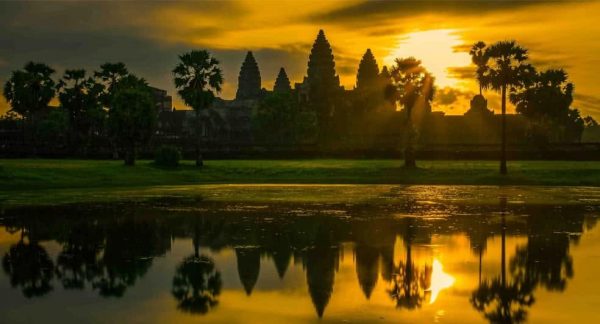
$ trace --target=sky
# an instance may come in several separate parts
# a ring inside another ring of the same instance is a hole
[[[253,51],[259,65],[264,87],[271,90],[279,68],[284,66],[292,82],[301,82],[306,70],[309,51],[319,29],[323,29],[333,49],[337,72],[346,90],[355,86],[358,63],[368,47],[372,50],[380,67],[393,64],[394,58],[413,56],[421,60],[436,78],[437,94],[432,108],[450,114],[463,114],[468,108],[469,100],[478,90],[468,51],[473,43],[480,40],[490,43],[510,39],[529,49],[531,62],[539,69],[564,68],[575,86],[575,101],[573,107],[600,120],[600,41],[600,25],[596,21],[600,14],[600,1],[507,1],[467,0],[327,1],[298,0],[294,1],[241,1],[197,1],[189,2],[167,1],[80,1],[58,2],[0,1],[0,83],[4,84],[13,70],[21,68],[27,61],[45,62],[57,70],[56,78],[60,77],[65,69],[84,68],[90,73],[103,63],[121,61],[135,74],[145,78],[153,86],[165,89],[172,95],[176,109],[187,109],[175,93],[171,71],[177,63],[178,55],[193,49],[208,49],[221,63],[226,78],[221,97],[228,99],[234,98],[239,70],[247,50]],[[485,92],[490,108],[499,111],[500,97],[492,92]],[[8,109],[7,102],[0,98],[0,114]]]

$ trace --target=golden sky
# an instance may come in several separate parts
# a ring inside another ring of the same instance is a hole
[[[253,50],[260,68],[264,87],[270,89],[280,67],[285,67],[292,82],[300,82],[305,74],[309,50],[319,29],[323,29],[333,47],[337,71],[346,89],[353,88],[358,62],[367,48],[371,48],[380,65],[389,64],[398,56],[416,56],[436,77],[438,90],[434,108],[450,114],[462,114],[468,107],[468,100],[477,90],[467,52],[469,45],[480,39],[488,43],[512,38],[530,50],[530,57],[538,68],[565,68],[575,86],[576,99],[573,107],[600,120],[600,86],[597,81],[600,70],[600,44],[597,40],[600,27],[595,21],[600,13],[600,2],[592,1],[320,1],[291,1],[131,2],[56,2],[34,3],[3,2],[0,6],[0,81],[4,83],[10,72],[30,60],[47,62],[61,73],[66,68],[86,68],[91,71],[105,61],[123,61],[137,74],[146,78],[152,85],[166,89],[176,97],[170,72],[178,60],[176,55],[192,49],[209,49],[222,62],[226,81],[222,96],[228,99],[234,97],[239,69],[246,50]],[[498,96],[487,92],[490,107],[497,110],[499,103]],[[176,108],[184,108],[178,97],[175,102]],[[1,101],[0,111],[6,111],[6,103]]]

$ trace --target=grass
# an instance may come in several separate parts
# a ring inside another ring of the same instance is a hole
[[[560,186],[600,186],[600,162],[548,161],[521,161],[509,162],[509,176],[498,175],[498,163],[494,161],[419,161],[417,170],[408,170],[401,167],[402,162],[397,160],[208,160],[204,168],[199,169],[194,166],[192,161],[184,161],[182,165],[175,169],[165,169],[156,167],[149,161],[137,161],[136,167],[126,167],[119,161],[91,160],[58,160],[16,159],[14,160],[0,160],[0,191],[26,191],[48,189],[110,188],[142,187],[163,185],[272,183],[319,184],[430,184],[475,185],[537,185]]]

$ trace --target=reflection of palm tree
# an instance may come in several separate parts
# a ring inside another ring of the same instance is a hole
[[[474,308],[483,313],[486,319],[493,323],[519,323],[525,321],[527,314],[525,307],[531,306],[534,302],[533,291],[533,286],[524,281],[518,280],[513,280],[509,284],[506,273],[506,225],[505,216],[506,200],[504,197],[501,201],[501,273],[500,278],[495,278],[491,280],[484,280],[472,294],[470,301]]]
[[[221,291],[222,285],[221,273],[216,269],[213,259],[199,253],[201,237],[200,234],[200,227],[205,228],[208,236],[206,243],[210,245],[210,241],[220,236],[216,234],[221,232],[220,222],[216,230],[202,217],[199,223],[198,218],[194,218],[194,225],[192,242],[194,250],[194,254],[185,258],[177,268],[172,284],[172,295],[178,300],[178,309],[182,311],[197,314],[205,314],[219,303],[217,298]]]
[[[3,257],[2,264],[4,270],[10,278],[11,287],[21,287],[24,296],[28,298],[44,295],[53,289],[50,283],[53,277],[53,263],[46,251],[37,241],[29,239],[29,242],[25,242],[22,235],[21,240],[16,244],[11,246],[7,254]]]
[[[98,290],[101,295],[107,297],[122,297],[128,287],[134,285],[137,279],[143,276],[151,266],[155,255],[163,255],[170,247],[170,235],[158,222],[129,220],[111,227],[107,232],[104,252],[100,261],[101,271],[94,279],[92,283],[93,288]]]
[[[570,234],[583,232],[584,221],[582,216],[568,212],[566,217],[545,213],[528,217],[528,226],[530,230],[527,245],[519,248],[510,263],[510,269],[513,275],[534,285],[540,285],[549,290],[558,291],[563,291],[566,287],[568,279],[572,278],[574,274],[573,259],[569,252],[571,241],[579,236]]]
[[[221,291],[222,283],[220,272],[215,269],[214,261],[208,256],[195,254],[185,258],[177,268],[172,284],[172,293],[178,303],[178,309],[184,312],[203,314],[207,313],[210,309],[215,307],[219,303],[217,298]]]
[[[396,303],[397,308],[415,309],[421,307],[423,301],[426,297],[426,291],[429,287],[431,282],[431,266],[426,266],[421,270],[416,267],[412,259],[412,243],[414,238],[413,227],[413,222],[412,218],[408,218],[403,237],[406,250],[406,262],[401,261],[395,269],[392,278],[392,287],[388,292],[389,294]]]
[[[83,289],[85,284],[86,280],[91,280],[100,274],[100,266],[98,257],[103,247],[104,239],[102,231],[96,226],[90,226],[86,225],[73,227],[63,245],[63,249],[57,258],[56,273],[62,284],[65,289]]]

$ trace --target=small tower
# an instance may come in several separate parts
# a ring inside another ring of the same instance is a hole
[[[291,91],[291,87],[289,79],[286,72],[284,68],[282,67],[279,72],[274,85],[273,92],[278,93],[290,93]]]

